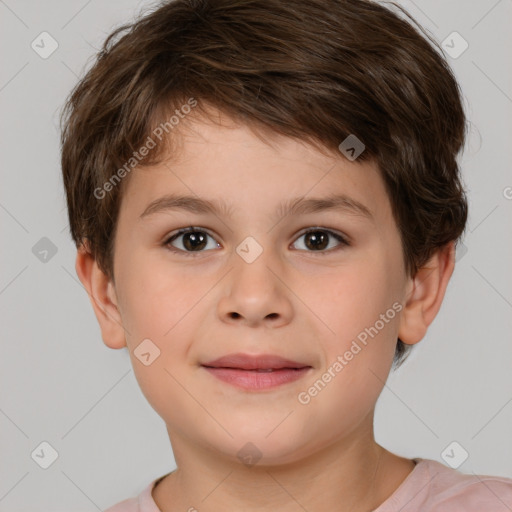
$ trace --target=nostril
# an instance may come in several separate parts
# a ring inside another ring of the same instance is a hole
[[[237,318],[241,316],[236,312],[232,312],[231,314],[231,318]]]

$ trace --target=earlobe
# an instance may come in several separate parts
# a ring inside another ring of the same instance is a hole
[[[415,344],[423,339],[429,326],[437,315],[443,301],[447,287],[455,266],[455,247],[454,242],[450,242],[434,254],[424,267],[419,269],[411,284],[410,291],[405,298],[405,305],[401,315],[399,332],[398,336],[405,344]]]
[[[113,283],[100,268],[88,249],[87,244],[85,244],[78,249],[75,267],[78,276],[88,294],[96,317],[100,326],[104,343],[110,348],[117,349],[125,347],[126,343],[125,333],[120,312],[118,306],[118,302]]]

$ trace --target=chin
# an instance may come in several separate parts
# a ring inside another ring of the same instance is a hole
[[[252,429],[245,425],[242,433],[235,430],[233,426],[230,431],[234,438],[227,439],[224,434],[221,444],[217,445],[212,441],[210,446],[215,450],[223,453],[232,461],[237,462],[248,467],[262,467],[266,466],[273,467],[294,463],[307,455],[308,447],[313,451],[312,440],[301,438],[304,434],[303,430],[299,428],[294,432],[282,426],[275,427],[279,424],[274,422],[272,426],[259,424],[255,425]]]

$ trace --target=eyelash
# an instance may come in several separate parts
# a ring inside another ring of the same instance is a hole
[[[207,232],[205,229],[198,227],[191,226],[186,228],[178,230],[176,233],[167,238],[163,245],[169,250],[174,253],[179,253],[188,256],[195,257],[200,254],[206,252],[205,250],[199,251],[186,251],[173,247],[170,243],[181,235],[192,232],[201,232],[206,234],[212,238],[215,238]],[[341,243],[340,245],[332,249],[315,251],[306,251],[314,254],[323,256],[341,249],[345,246],[347,247],[351,245],[348,240],[337,233],[325,228],[315,227],[317,228],[311,228],[299,235],[297,239],[311,232],[320,231],[327,233]]]

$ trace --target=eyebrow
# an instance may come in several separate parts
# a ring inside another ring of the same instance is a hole
[[[289,215],[301,215],[330,210],[334,210],[361,217],[373,222],[374,218],[369,208],[360,202],[344,194],[336,194],[320,198],[308,198],[298,197],[281,203],[276,210],[276,216],[280,218]],[[151,202],[139,217],[140,220],[156,213],[164,213],[168,211],[181,209],[196,214],[206,214],[223,215],[227,217],[232,217],[232,208],[223,201],[209,200],[192,196],[168,194]]]

